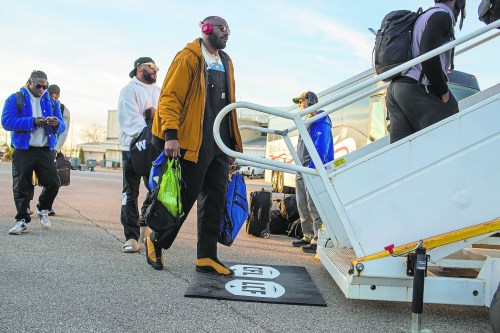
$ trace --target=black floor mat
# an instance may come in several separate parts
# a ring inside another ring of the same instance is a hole
[[[307,271],[304,267],[294,266],[286,266],[250,264],[241,264],[229,262],[223,262],[227,267],[231,267],[235,272],[235,276],[230,278],[225,277],[214,274],[209,274],[196,272],[185,294],[185,297],[212,298],[216,299],[242,301],[320,306],[328,306],[319,292]]]

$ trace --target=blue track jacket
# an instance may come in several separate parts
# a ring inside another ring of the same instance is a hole
[[[319,155],[324,165],[334,159],[334,146],[332,134],[331,130],[332,126],[331,120],[329,116],[325,116],[311,123],[308,129],[310,135]],[[312,158],[309,163],[308,167],[315,168]],[[319,114],[324,112],[321,109],[318,113]]]
[[[32,114],[32,108],[28,90],[24,87],[20,89],[24,97],[24,105],[19,114],[17,103],[16,93],[9,96],[6,101],[3,109],[1,122],[4,129],[11,132],[12,145],[16,149],[25,150],[29,149],[29,144],[31,132],[35,130],[34,122],[34,118]],[[59,122],[57,127],[45,126],[45,132],[48,138],[48,143],[50,150],[54,149],[57,139],[57,135],[63,133],[65,129],[65,124],[61,113],[59,101],[54,100],[55,108],[53,112],[50,94],[46,91],[42,96],[40,101],[43,117],[57,116]]]

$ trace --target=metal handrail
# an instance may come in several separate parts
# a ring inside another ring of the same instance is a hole
[[[248,102],[235,102],[225,107],[220,111],[215,120],[213,129],[215,141],[224,153],[230,156],[261,164],[292,171],[315,175],[319,173],[323,178],[328,179],[325,169],[310,137],[307,133],[306,124],[319,118],[327,115],[342,107],[337,106],[309,119],[304,122],[301,117],[316,111],[339,100],[377,83],[386,79],[422,62],[440,54],[496,28],[500,27],[500,20],[499,20],[437,48],[417,57],[386,72],[371,78],[321,101],[299,112],[293,114],[283,111]],[[306,147],[310,153],[311,157],[317,169],[313,169],[301,166],[295,151],[290,151],[297,165],[295,165],[254,156],[250,156],[239,152],[233,151],[224,144],[220,136],[220,125],[224,116],[235,108],[247,108],[284,118],[293,120],[296,124],[289,129],[284,131],[276,131],[273,133],[283,135],[289,149],[290,147],[288,133],[290,129],[298,129]],[[499,34],[494,35],[485,39],[496,38]],[[481,40],[476,46],[485,42]],[[471,48],[466,48],[465,52]]]
[[[241,130],[253,130],[271,134],[275,133],[275,131],[267,128],[251,125],[243,125],[239,126],[240,131]],[[266,169],[275,170],[277,171],[290,172],[286,170],[281,168],[275,167],[270,167],[266,164],[259,163],[250,161],[245,161],[245,165],[247,165],[261,168]]]
[[[357,81],[363,81],[374,75],[375,71],[373,67],[372,67],[336,85],[326,89],[316,94],[320,98],[333,92],[337,90],[342,87],[344,87]],[[467,51],[487,42],[495,38],[500,36],[500,32],[497,32],[486,37],[468,45],[460,49],[455,51],[454,55],[455,57],[459,56]],[[290,108],[286,111],[293,112],[300,107],[297,104],[296,106]]]

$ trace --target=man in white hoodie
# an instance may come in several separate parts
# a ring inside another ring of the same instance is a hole
[[[160,90],[156,85],[156,81],[158,68],[153,60],[148,57],[141,57],[134,62],[134,67],[129,75],[132,79],[121,91],[118,104],[118,117],[120,129],[119,139],[122,149],[123,188],[122,193],[121,220],[124,230],[126,241],[122,248],[123,253],[130,253],[139,251],[141,247],[138,241],[142,240],[147,230],[143,215],[149,202],[148,195],[141,208],[141,214],[139,218],[138,205],[138,199],[141,177],[134,168],[131,157],[130,144],[133,139],[138,137],[147,125],[145,121],[153,118],[159,98]],[[147,189],[147,179],[144,179],[144,183]]]

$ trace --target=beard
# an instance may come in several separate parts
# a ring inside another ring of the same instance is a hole
[[[156,82],[156,78],[152,76],[154,75],[150,73],[145,69],[142,69],[142,75],[144,79],[145,80],[149,83],[151,84]]]
[[[224,49],[226,46],[226,41],[224,41],[218,36],[214,33],[213,33],[209,35],[208,40],[211,46],[214,48],[218,50]]]

